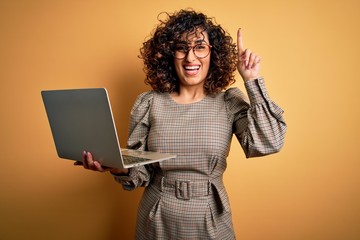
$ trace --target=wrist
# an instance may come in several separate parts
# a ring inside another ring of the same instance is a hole
[[[249,81],[251,81],[261,78],[260,74],[259,76],[253,77],[243,78],[244,82]]]
[[[125,169],[120,169],[114,168],[110,170],[110,173],[117,176],[125,176],[129,175],[129,169],[123,168]]]

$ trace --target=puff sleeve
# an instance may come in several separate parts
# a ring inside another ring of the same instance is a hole
[[[245,81],[245,87],[248,94],[248,99],[239,89],[235,88],[228,89],[225,93],[224,97],[230,121],[232,122],[233,132],[236,136],[244,151],[247,158],[262,156],[278,152],[282,148],[286,131],[286,124],[283,118],[283,110],[274,102],[269,98],[263,78],[253,80]]]
[[[129,130],[128,135],[127,148],[134,149],[142,150],[146,150],[147,146],[147,140],[149,129],[150,129],[149,114],[152,103],[153,97],[153,91],[149,91],[139,95],[136,100],[131,111]],[[151,165],[145,165],[147,166],[142,166],[130,168],[128,176],[114,175],[115,180],[121,184],[125,190],[133,190],[138,187],[144,187],[148,185],[151,179],[152,173],[152,169]]]

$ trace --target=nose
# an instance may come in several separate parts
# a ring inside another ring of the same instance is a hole
[[[192,47],[187,53],[186,57],[186,61],[191,62],[195,60],[196,60],[197,57],[195,55],[194,50]]]

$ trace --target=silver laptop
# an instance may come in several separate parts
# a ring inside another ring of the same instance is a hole
[[[41,91],[42,97],[58,155],[60,158],[78,161],[82,161],[82,153],[84,150],[92,153],[95,160],[104,166],[118,168],[129,168],[174,158],[177,156],[171,154],[155,152],[124,149],[120,148],[118,137],[109,99],[106,88],[91,88],[88,89],[50,90]]]

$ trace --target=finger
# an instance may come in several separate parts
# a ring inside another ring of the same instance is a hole
[[[244,48],[242,38],[241,28],[239,28],[237,34],[237,44],[239,56],[241,56],[243,54],[244,50]]]
[[[261,60],[261,57],[257,56],[256,56],[254,60],[254,62],[252,66],[250,67],[253,68],[257,65],[260,64]]]
[[[95,169],[94,164],[94,160],[92,154],[90,152],[86,152],[86,161],[88,168],[89,169],[93,170]]]
[[[104,172],[105,170],[98,161],[94,160],[94,159],[91,153],[89,152],[87,152],[87,163],[90,170]]]
[[[250,54],[251,56],[251,51],[250,49],[246,49],[243,53],[240,58],[240,60],[243,64],[243,66],[247,68],[249,64]]]
[[[104,172],[105,171],[105,167],[104,169],[99,162],[95,161],[93,162],[95,169],[93,169],[97,171]]]
[[[87,161],[87,152],[85,151],[83,151],[82,158],[82,160],[84,168],[88,169],[89,167]]]
[[[253,67],[251,66],[253,66],[255,62],[256,55],[253,51],[251,54],[250,52],[249,61],[247,65],[248,70],[249,69]]]

